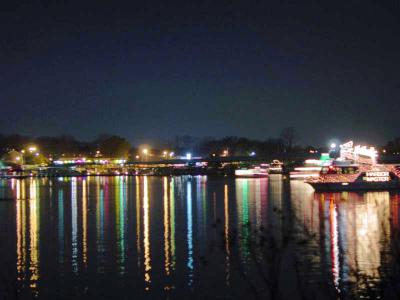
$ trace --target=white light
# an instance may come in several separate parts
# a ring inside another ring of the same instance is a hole
[[[172,157],[174,156],[174,152],[170,152],[169,156]]]
[[[33,146],[32,146],[28,148],[29,152],[32,152],[30,153],[37,151],[37,147]]]
[[[308,159],[303,163],[308,164],[321,165],[322,162],[320,160],[314,159]]]
[[[191,153],[187,153],[186,155],[186,159],[189,160],[193,157],[192,156]]]
[[[256,154],[254,151],[250,153],[250,156],[255,156]]]
[[[336,144],[334,143],[333,142],[330,146],[332,150],[333,149],[336,148]]]
[[[321,167],[298,167],[294,168],[295,171],[299,171],[303,172],[310,171],[320,171],[321,169]]]
[[[252,174],[254,173],[253,170],[249,169],[237,169],[239,170],[235,170],[235,175],[240,176],[254,175]]]

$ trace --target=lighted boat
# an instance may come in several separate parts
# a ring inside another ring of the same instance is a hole
[[[323,166],[317,178],[309,178],[305,181],[309,184],[317,191],[339,191],[362,190],[379,190],[400,189],[400,165],[386,164],[376,164],[377,152],[373,147],[368,148],[359,146],[353,147],[353,142],[349,142],[341,146],[341,151],[340,158],[334,161],[328,166]]]
[[[251,178],[268,177],[268,167],[264,166],[256,166],[256,167],[244,169],[239,169],[235,170],[235,176],[238,177],[247,178]]]
[[[322,153],[320,159],[308,159],[304,161],[303,165],[295,167],[294,168],[289,174],[290,179],[298,179],[303,180],[309,178],[314,178],[318,177],[322,167],[325,165],[327,165],[331,164],[332,159],[329,157],[329,153]]]
[[[369,190],[377,190],[400,189],[400,166],[392,165],[355,165],[353,164],[348,166],[334,165],[323,167],[318,177],[316,178],[310,178],[305,181],[309,184],[317,191]]]

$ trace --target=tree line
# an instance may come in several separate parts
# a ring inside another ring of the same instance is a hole
[[[187,135],[181,136],[177,136],[165,142],[158,142],[158,146],[150,149],[151,153],[156,156],[161,155],[165,149],[175,152],[176,155],[183,155],[188,152],[205,157],[210,156],[218,156],[226,154],[232,156],[245,156],[253,154],[259,156],[267,156],[272,154],[285,152],[292,153],[307,152],[311,150],[317,150],[317,148],[310,146],[302,147],[298,145],[299,137],[296,131],[293,127],[287,127],[282,130],[278,138],[267,138],[263,140],[251,139],[244,137],[231,136],[220,138],[207,137],[199,138]],[[102,156],[109,157],[115,157],[134,158],[138,153],[139,149],[125,138],[117,135],[102,134],[91,141],[83,141],[69,135],[31,137],[17,134],[5,135],[0,135],[0,154],[6,153],[12,150],[20,151],[32,145],[37,146],[40,151],[41,155],[57,157],[64,156],[93,156],[100,152]],[[400,152],[400,137],[389,141],[386,145],[381,147],[389,154]]]
[[[3,154],[12,150],[20,151],[32,145],[37,146],[41,154],[47,156],[74,156],[83,155],[92,156],[101,153],[101,155],[109,157],[134,157],[138,152],[138,148],[131,144],[126,138],[116,135],[102,134],[92,141],[85,141],[79,140],[70,135],[48,136],[33,137],[15,134],[9,135],[0,135],[0,152]],[[213,155],[219,155],[225,151],[228,151],[229,155],[247,155],[252,152],[259,154],[268,154],[296,150],[294,144],[297,138],[297,134],[293,127],[288,127],[282,131],[281,137],[277,138],[270,138],[263,141],[233,136],[216,139],[211,137],[198,138],[186,135],[182,136],[177,136],[165,142],[158,142],[158,147],[150,149],[155,155],[160,154],[166,149],[173,151],[177,154],[182,154],[189,152],[204,156]]]

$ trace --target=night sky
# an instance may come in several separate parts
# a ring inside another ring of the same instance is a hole
[[[132,1],[126,2],[106,1],[12,1],[6,6],[2,3],[0,18],[0,91],[1,111],[0,132],[4,134],[15,133],[38,136],[45,135],[71,134],[83,139],[92,139],[102,132],[123,135],[135,143],[187,134],[201,137],[235,135],[262,139],[278,136],[283,127],[293,126],[298,129],[301,144],[327,144],[331,138],[353,138],[374,143],[381,143],[400,135],[398,123],[400,110],[400,10],[399,1],[307,1],[193,1],[179,2],[167,1]]]

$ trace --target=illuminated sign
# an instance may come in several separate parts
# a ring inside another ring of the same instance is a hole
[[[341,159],[346,160],[353,160],[360,163],[372,164],[376,164],[377,152],[377,150],[373,147],[371,147],[367,148],[366,146],[362,146],[358,145],[354,146],[353,141],[350,141],[346,143],[341,145],[340,146],[340,155]]]
[[[370,172],[366,172],[366,176],[369,177],[387,177],[389,176],[389,172],[383,171],[384,172],[380,171],[374,171]]]
[[[372,171],[370,172],[366,172],[366,176],[364,177],[363,178],[364,181],[371,182],[386,182],[390,180],[389,172],[383,171]]]

